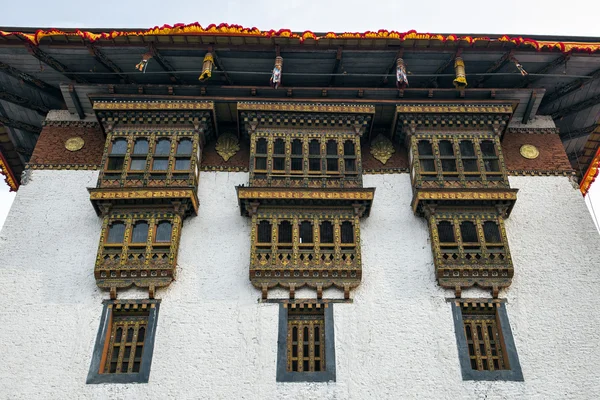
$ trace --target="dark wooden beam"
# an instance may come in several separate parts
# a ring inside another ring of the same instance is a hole
[[[592,132],[600,125],[596,123],[586,127],[579,129],[571,131],[563,131],[560,133],[560,137],[563,141],[575,139],[589,135]]]
[[[12,93],[6,90],[7,89],[0,84],[0,99],[17,105],[37,112],[44,117],[50,109],[44,105],[35,102],[29,99],[23,97],[15,93]]]
[[[567,62],[571,56],[571,53],[566,53],[546,64],[541,68],[533,74],[540,75],[545,74],[559,66]],[[519,84],[514,87],[517,88],[523,88],[527,87],[533,83],[543,78],[543,76],[534,76],[528,75],[524,76]]]
[[[71,99],[73,102],[77,113],[80,119],[84,119],[85,117],[85,113],[84,113],[82,105],[75,89],[73,85],[69,85],[68,91]]]
[[[541,103],[541,107],[545,106],[571,93],[580,89],[596,80],[600,79],[600,69],[596,70],[587,76],[590,78],[579,78],[575,80],[570,82],[551,93],[545,96]]]
[[[214,61],[220,71],[222,72],[223,76],[229,85],[234,85],[233,81],[225,69],[217,53],[217,51],[213,50],[212,52]]]
[[[41,133],[41,128],[32,125],[19,121],[14,120],[4,116],[0,115],[0,124],[8,126],[13,128],[22,130],[37,134]]]
[[[123,79],[124,83],[135,83],[135,81],[130,77],[123,73],[122,69],[119,67],[102,52],[98,47],[91,43],[87,43],[86,45],[90,53],[95,59],[99,63],[109,70],[114,72]]]
[[[571,114],[599,104],[600,104],[600,94],[595,96],[594,96],[578,103],[559,109],[551,114],[553,119],[559,119]]]
[[[36,58],[71,80],[75,81],[79,83],[90,83],[86,79],[81,76],[73,74],[74,72],[54,58],[43,51],[37,46],[35,46],[30,43],[24,43],[29,52]]]
[[[23,83],[32,88],[43,92],[53,97],[58,100],[62,103],[64,103],[63,97],[61,91],[57,88],[28,74],[21,71],[11,66],[0,61],[0,72],[4,73],[18,80]]]
[[[170,80],[174,83],[180,84],[183,83],[180,78],[176,75],[176,71],[164,57],[160,53],[156,48],[155,44],[150,42],[149,46],[150,52],[155,60],[161,67],[164,71],[169,72]]]
[[[532,92],[523,115],[522,122],[523,124],[527,124],[529,122],[533,108],[535,102],[537,98],[537,93],[534,89]]]
[[[436,75],[443,73],[454,61],[456,57],[459,57],[462,53],[462,49],[459,48],[451,57],[439,66],[435,72]],[[427,82],[422,85],[423,88],[426,88],[432,86],[436,88],[438,87],[437,81],[438,77],[431,77]]]
[[[503,56],[494,62],[485,72],[489,74],[496,72],[506,65],[506,63],[510,61],[514,54],[513,50],[503,53]],[[472,87],[483,87],[483,83],[492,77],[492,75],[485,76],[481,76],[474,82]]]
[[[336,74],[338,74],[340,69],[342,59],[342,55],[343,49],[340,45],[337,50],[336,57],[336,58],[332,72],[332,74],[330,78],[328,86],[332,87],[335,83],[336,78]]]

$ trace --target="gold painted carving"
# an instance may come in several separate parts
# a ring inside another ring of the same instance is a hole
[[[371,145],[370,151],[374,158],[375,158],[383,164],[385,165],[395,151],[392,142],[386,137],[380,134],[374,140]]]
[[[527,159],[536,159],[539,155],[539,150],[534,146],[529,144],[525,144],[520,147],[520,152],[521,156]]]
[[[83,148],[84,144],[85,144],[84,140],[80,137],[72,137],[68,139],[67,139],[65,143],[65,148],[68,150],[73,152],[78,151]]]
[[[375,114],[375,106],[371,105],[359,105],[337,104],[319,104],[297,103],[270,103],[238,102],[237,107],[238,111],[248,110],[249,111],[267,111],[296,112],[318,112],[341,113],[364,113]]]
[[[238,138],[233,134],[227,133],[220,136],[217,141],[215,149],[220,156],[226,161],[227,161],[239,151],[240,149]]]
[[[396,111],[399,113],[505,113],[512,114],[512,105],[506,104],[475,105],[446,105],[440,104],[436,105],[420,104],[414,104],[408,105],[401,105],[397,106]]]
[[[238,190],[238,197],[241,199],[319,199],[332,200],[336,199],[359,200],[373,200],[374,194],[374,190],[370,189],[346,191],[313,191],[297,189],[293,190],[258,190],[255,188],[248,188],[240,187]]]
[[[118,102],[96,101],[93,107],[94,110],[214,110],[214,102],[201,101],[199,102],[193,101],[184,102],[174,101],[152,101],[130,102]]]

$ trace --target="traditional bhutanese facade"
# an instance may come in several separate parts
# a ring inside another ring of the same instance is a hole
[[[22,176],[15,176],[16,146],[0,162],[18,195],[0,234],[0,274],[5,298],[0,317],[0,385],[6,398],[353,398],[599,398],[600,391],[594,374],[600,336],[597,329],[600,286],[598,237],[552,115],[539,112],[545,88],[531,88],[525,62],[531,51],[597,53],[599,44],[510,39],[476,39],[402,34],[324,35],[253,31],[235,27],[229,32],[192,26],[123,34],[49,31],[35,34],[0,31],[6,47],[19,37],[37,57],[72,81],[61,85],[65,109],[48,109]],[[425,44],[459,45],[436,74],[418,73],[418,65],[432,60],[418,48]],[[60,52],[71,46],[83,69],[89,60],[77,52],[83,39],[86,53],[111,72],[110,79],[73,69]],[[486,86],[492,74],[508,64],[520,88]],[[376,59],[382,51],[395,53],[375,79],[360,68],[374,68],[375,61],[362,59],[360,45]],[[482,44],[509,52],[495,69],[477,64],[488,56],[476,48]],[[105,53],[127,57],[138,46],[150,49],[136,55],[138,64],[120,65]],[[330,73],[311,72],[320,59]],[[192,85],[185,62],[196,64]],[[259,74],[267,59],[271,73]]]

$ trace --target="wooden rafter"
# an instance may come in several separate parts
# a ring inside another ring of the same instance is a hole
[[[11,66],[0,61],[0,71],[16,79],[30,87],[34,89],[39,90],[53,97],[58,100],[62,103],[64,103],[61,91],[57,88],[49,84],[15,68]]]
[[[574,139],[586,136],[591,133],[595,129],[600,126],[600,124],[593,124],[586,127],[571,131],[561,131],[560,136],[563,141],[568,140]]]
[[[229,85],[234,85],[233,81],[225,69],[218,55],[216,49],[212,51],[214,61],[219,70],[221,71],[223,76]]]
[[[33,101],[31,99],[25,98],[15,93],[12,93],[6,90],[7,89],[0,84],[0,99],[17,105],[37,112],[44,117],[50,109],[44,105]]]
[[[538,76],[534,76],[528,75],[523,78],[519,84],[514,87],[517,88],[523,88],[527,87],[531,84],[543,78],[543,76],[539,76],[545,74],[559,66],[567,62],[571,56],[571,53],[566,53],[546,64],[541,68],[534,73]]]
[[[336,78],[336,76],[339,72],[341,64],[342,58],[342,53],[343,49],[341,45],[337,50],[335,64],[334,62],[334,67],[333,67],[328,86],[330,87],[334,86]]]
[[[496,72],[506,65],[506,63],[510,61],[514,53],[512,49],[502,55],[502,57],[495,61],[485,72],[487,74],[495,73]],[[483,83],[492,77],[492,75],[485,75],[480,77],[474,82],[472,87],[483,87]]]
[[[119,67],[110,59],[96,46],[90,43],[87,43],[86,46],[91,55],[95,58],[95,60],[109,70],[115,73],[123,79],[125,83],[135,83],[135,81],[130,77],[123,73],[122,69]]]
[[[397,59],[403,57],[404,49],[400,49],[396,54],[393,59],[391,63],[386,70],[386,75],[382,78],[380,82],[379,87],[385,87],[388,81],[388,75],[392,74],[395,70],[396,69]]]
[[[596,70],[587,76],[590,78],[579,78],[566,84],[555,91],[545,96],[541,104],[542,107],[555,101],[575,91],[580,89],[589,84],[599,79],[600,79],[600,69]]]
[[[164,57],[160,53],[156,48],[153,42],[149,44],[150,52],[155,60],[161,67],[165,71],[169,73],[170,80],[174,83],[181,84],[182,82],[180,78],[176,75],[176,71]]]
[[[557,110],[551,114],[553,119],[559,119],[571,114],[599,104],[600,104],[600,94],[595,96],[594,96],[578,103],[565,107],[561,108]]]
[[[90,83],[86,79],[81,76],[74,74],[74,72],[66,66],[54,58],[43,51],[37,46],[35,46],[29,43],[25,43],[26,47],[32,56],[43,62],[52,68],[66,77],[79,83]]]
[[[33,133],[38,134],[41,132],[41,128],[20,121],[14,120],[4,116],[0,115],[0,124],[14,128],[26,131]]]
[[[451,66],[457,56],[458,58],[462,53],[462,49],[459,48],[457,52],[454,54],[447,60],[438,67],[434,74],[437,75],[442,73],[450,66]],[[424,89],[425,88],[433,86],[436,87],[438,86],[437,81],[437,76],[430,78],[428,81],[421,85]]]

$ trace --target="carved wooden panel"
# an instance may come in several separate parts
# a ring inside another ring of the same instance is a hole
[[[156,287],[167,286],[174,278],[182,219],[181,215],[173,212],[159,211],[149,209],[132,211],[114,211],[104,216],[94,274],[99,287],[111,290],[111,296],[115,297],[117,288],[126,288],[134,285],[140,287],[148,288],[152,298]]]
[[[360,223],[359,218],[351,208],[343,209],[261,208],[252,217],[250,275],[250,279],[254,286],[263,289],[263,296],[269,288],[279,286],[289,288],[291,293],[297,288],[305,286],[316,288],[319,294],[323,288],[335,286],[346,291],[358,285],[361,279]]]
[[[463,288],[477,285],[484,288],[492,288],[496,295],[499,288],[508,287],[511,283],[514,271],[502,215],[497,210],[457,209],[441,209],[428,212],[428,219],[437,278],[439,284],[443,287],[455,289],[459,292]]]

